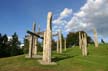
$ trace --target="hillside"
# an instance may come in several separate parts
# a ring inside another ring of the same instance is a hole
[[[88,47],[89,53],[90,54],[86,57],[83,57],[81,54],[81,50],[77,47],[72,48],[68,48],[67,51],[64,51],[63,54],[56,54],[56,52],[51,53],[53,54],[53,59],[51,59],[57,63],[57,65],[52,65],[54,66],[49,65],[45,66],[44,65],[40,65],[37,61],[39,59],[28,59],[24,58],[24,55],[17,56],[5,58],[0,58],[0,71],[108,71],[108,45],[103,44],[105,45],[100,45],[100,47],[98,48],[94,48],[93,45],[91,45]]]

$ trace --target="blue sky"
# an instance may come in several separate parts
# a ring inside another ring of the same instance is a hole
[[[47,15],[48,11],[52,11],[54,15],[55,14],[58,13],[64,9],[65,7],[69,8],[73,8],[75,10],[73,11],[78,11],[81,5],[83,5],[85,1],[83,0],[0,0],[0,33],[5,34],[5,33],[9,36],[11,36],[14,32],[18,32],[17,33],[21,39],[24,38],[25,34],[26,34],[26,30],[31,30],[33,21],[36,21],[36,24],[40,24],[41,28],[41,30],[44,30],[46,27],[46,23]]]
[[[47,18],[47,14],[50,10],[53,14],[53,20],[57,19],[58,16],[59,18],[59,13],[61,13],[65,8],[72,9],[72,11],[73,15],[69,18],[66,20],[71,20],[71,17],[74,17],[74,13],[75,13],[79,12],[81,7],[83,6],[85,6],[83,5],[87,3],[87,0],[0,0],[0,33],[5,34],[5,33],[9,36],[11,36],[14,32],[18,32],[17,33],[21,41],[23,41],[24,36],[26,35],[26,31],[32,29],[32,24],[34,20],[38,26],[39,23],[40,25],[41,31],[44,31],[46,27]],[[64,35],[65,33],[63,29]]]

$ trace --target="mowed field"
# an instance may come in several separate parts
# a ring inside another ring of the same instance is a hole
[[[108,71],[108,44],[101,44],[100,43],[99,48],[95,48],[94,45],[89,45],[88,48],[88,52],[89,52],[88,56],[84,57],[83,55],[82,57],[81,51],[78,46],[72,47],[73,48],[68,48],[67,51],[63,51],[63,53],[62,54],[58,54],[54,51],[53,53],[52,51],[52,61],[56,62],[58,64],[54,65],[42,65],[38,63],[38,60],[40,59],[29,59],[25,58],[25,55],[16,56],[4,58],[0,58],[0,71]]]

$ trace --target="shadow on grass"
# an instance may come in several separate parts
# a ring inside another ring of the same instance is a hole
[[[74,56],[66,54],[59,54],[53,58],[52,57],[52,61],[57,62],[61,60],[70,59],[68,58],[73,58]]]

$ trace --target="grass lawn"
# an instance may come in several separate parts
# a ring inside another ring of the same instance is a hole
[[[57,65],[41,65],[36,61],[39,59],[28,59],[24,58],[24,55],[17,56],[5,58],[0,58],[0,71],[108,71],[108,44],[106,45],[107,44],[102,45],[102,44],[98,47],[100,48],[94,48],[94,46],[92,45],[88,46],[89,55],[87,57],[83,57],[81,54],[81,51],[77,46],[73,48],[68,48],[66,52],[65,50],[62,54],[58,54],[55,52],[52,53],[53,59],[51,59],[57,63]]]

